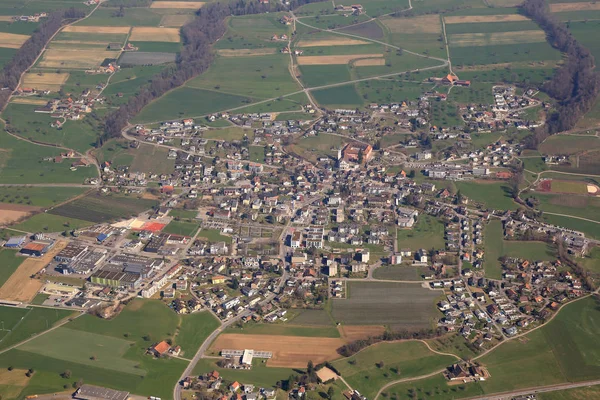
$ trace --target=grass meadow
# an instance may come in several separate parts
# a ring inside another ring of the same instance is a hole
[[[18,255],[18,251],[13,250],[4,248],[5,249],[0,249],[0,286],[2,286],[17,269],[18,267],[26,258]]]
[[[84,188],[65,187],[58,190],[54,188],[28,186],[4,186],[0,194],[0,202],[4,203],[29,205],[39,207],[50,207],[63,202],[71,198],[79,195],[85,192]]]
[[[424,214],[419,216],[416,225],[411,229],[397,229],[398,247],[400,249],[406,248],[410,249],[414,252],[422,248],[429,249],[433,248],[438,249],[445,249],[444,230],[444,225],[432,216]]]

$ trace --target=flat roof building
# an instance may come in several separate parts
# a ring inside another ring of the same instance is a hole
[[[129,397],[129,392],[115,390],[102,387],[85,384],[79,388],[73,396],[75,399],[86,400],[127,400]]]
[[[59,262],[69,263],[82,255],[88,248],[89,246],[78,243],[71,242],[54,257],[55,260]]]

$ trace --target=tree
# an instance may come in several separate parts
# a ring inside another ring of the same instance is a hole
[[[331,400],[333,397],[335,393],[335,391],[333,387],[334,386],[330,386],[328,389],[327,394],[328,398]]]
[[[358,153],[358,164],[362,165],[364,161],[364,154],[362,149],[360,149]]]
[[[67,369],[68,370],[66,370],[62,373],[62,377],[66,379],[69,379],[70,378],[72,373],[71,372],[71,371]]]
[[[239,289],[239,282],[237,278],[235,277],[233,277],[231,281],[231,289],[235,290]]]

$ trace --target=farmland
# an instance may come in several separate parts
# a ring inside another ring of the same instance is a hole
[[[62,216],[49,213],[39,213],[14,226],[14,228],[27,232],[35,233],[38,232],[62,232],[66,230],[80,229],[80,228],[92,225],[92,222],[75,218],[69,218]]]
[[[21,263],[26,259],[17,255],[18,251],[7,249],[2,249],[0,252],[0,286],[4,285],[4,284],[17,269]]]
[[[339,338],[341,333],[333,326],[331,320],[328,321],[330,326],[312,326],[307,323],[303,323],[295,318],[291,323],[287,324],[247,324],[240,328],[233,327],[227,329],[226,333],[231,333],[253,335],[268,335],[287,336],[310,337]]]
[[[548,137],[539,147],[539,150],[542,154],[557,155],[557,154],[566,155],[574,154],[600,147],[600,141],[597,137],[592,135],[586,136],[556,135]]]
[[[394,328],[428,328],[437,314],[433,303],[440,293],[423,288],[417,284],[409,284],[382,282],[348,282],[349,299],[334,299],[332,309],[332,315],[336,322],[351,325],[388,325]]]
[[[340,357],[336,350],[344,344],[343,340],[335,338],[289,336],[267,335],[235,334],[226,333],[219,336],[211,346],[211,352],[216,353],[223,349],[247,348],[264,351],[272,351],[273,357],[268,360],[267,365],[274,367],[299,368],[304,368],[311,359],[316,364],[329,360],[332,360]]]
[[[59,156],[61,150],[48,147],[39,146],[14,138],[2,130],[0,133],[0,183],[45,183],[49,182],[58,183],[82,183],[85,178],[97,176],[97,171],[93,168],[79,168],[75,171],[69,171],[70,164],[65,162],[63,163],[54,163],[50,161],[44,161],[43,158]]]
[[[369,347],[351,357],[333,362],[334,366],[351,386],[369,398],[374,398],[381,387],[391,381],[423,375],[446,367],[454,362],[457,358],[450,356],[439,355],[430,351],[425,344],[415,341],[407,341],[392,343],[380,343]]]
[[[5,367],[12,364],[17,368],[35,368],[36,373],[21,395],[50,392],[62,390],[63,384],[83,379],[87,383],[105,386],[147,395],[151,393],[167,397],[186,364],[184,360],[170,359],[155,359],[144,354],[147,347],[155,341],[174,336],[179,317],[158,301],[133,300],[116,318],[106,321],[90,315],[83,316],[48,334],[35,339],[22,346],[0,355],[0,366]],[[57,343],[64,343],[80,350],[76,352],[52,350],[55,346],[44,346],[48,335],[54,335]],[[67,368],[73,372],[70,381],[60,376]]]
[[[138,214],[141,212],[151,208],[157,204],[157,201],[119,195],[107,196],[96,193],[92,193],[84,197],[53,209],[48,213],[67,218],[73,218],[97,223],[111,221],[120,218],[127,218]]]
[[[0,349],[4,349],[25,340],[50,328],[66,318],[74,316],[75,313],[65,310],[41,308],[14,308],[4,306],[0,308],[0,318],[4,323],[4,327],[7,331],[0,333]]]
[[[6,186],[2,188],[2,192],[0,195],[0,203],[21,204],[38,207],[50,207],[58,203],[62,203],[70,198],[84,193],[85,189],[65,187],[58,191],[52,188],[19,186]]]
[[[177,345],[181,346],[183,352],[186,357],[192,357],[204,341],[219,325],[218,320],[209,312],[200,312],[183,317],[181,323],[181,327],[178,332],[175,341]]]

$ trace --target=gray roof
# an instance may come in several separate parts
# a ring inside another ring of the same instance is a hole
[[[115,390],[107,388],[85,384],[79,388],[74,397],[78,399],[91,400],[101,399],[110,400],[127,400],[129,396],[129,392]]]

